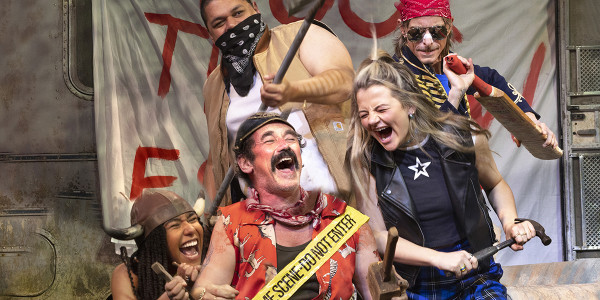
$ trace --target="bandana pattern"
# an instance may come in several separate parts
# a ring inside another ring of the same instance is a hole
[[[226,86],[229,87],[230,82],[238,94],[242,96],[246,96],[252,86],[255,69],[251,59],[255,51],[257,45],[265,30],[266,26],[262,19],[261,14],[256,14],[251,16],[226,32],[217,39],[215,44],[221,51],[223,55],[222,63],[228,72],[227,82]]]
[[[401,14],[401,21],[403,22],[410,19],[418,17],[427,16],[439,16],[447,18],[452,19],[450,8],[449,0],[400,0],[400,2],[393,3],[397,9]]]
[[[315,205],[311,211],[303,215],[297,215],[296,212],[300,212],[304,210],[306,206],[306,200],[308,196],[308,192],[301,188],[300,199],[294,206],[286,209],[275,209],[268,205],[262,204],[259,203],[259,197],[258,193],[255,189],[249,188],[250,195],[247,200],[247,210],[258,210],[269,214],[277,221],[290,226],[297,226],[304,225],[312,221],[312,226],[315,227],[321,222],[321,213],[327,204],[327,200],[324,194],[320,193],[317,197]]]

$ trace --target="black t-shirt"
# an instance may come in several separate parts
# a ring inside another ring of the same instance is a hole
[[[435,148],[433,139],[427,137],[422,143],[425,153],[417,146],[394,151],[394,159],[403,177],[414,206],[417,217],[425,238],[425,246],[431,248],[437,248],[454,244],[461,240],[456,224],[454,212],[442,170],[439,154]]]
[[[306,243],[295,247],[290,247],[282,246],[278,244],[276,245],[277,265],[277,271],[280,272],[284,268],[301,252],[306,248],[310,241]],[[320,286],[315,273],[288,299],[301,300],[308,300],[313,299],[319,295]]]

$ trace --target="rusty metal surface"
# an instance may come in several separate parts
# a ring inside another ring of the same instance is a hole
[[[574,261],[512,266],[503,267],[504,274],[500,282],[506,286],[512,299],[600,299],[600,259],[594,258],[592,259],[582,259]]]
[[[508,286],[554,285],[571,284],[600,283],[600,258],[594,258],[592,259],[581,259],[573,261],[512,266],[503,267],[504,273],[501,282]]]
[[[95,197],[78,197],[77,190],[93,190],[95,162],[77,163],[38,163],[0,164],[0,173],[13,175],[0,182],[0,253],[0,267],[4,276],[0,276],[0,299],[12,299],[12,297],[28,297],[46,299],[105,299],[109,291],[110,273],[118,261],[108,238],[101,229],[100,211],[98,201]]]
[[[100,209],[96,191],[97,181],[97,164],[95,160],[94,103],[75,96],[65,84],[63,73],[63,0],[3,0],[0,16],[0,158],[0,209],[0,299],[106,299],[110,291],[110,275],[118,260],[109,239],[101,229]]]
[[[598,128],[598,115],[600,100],[598,85],[600,35],[597,29],[600,21],[598,14],[600,10],[596,0],[558,0],[557,22],[558,28],[558,37],[560,100],[561,105],[564,147],[568,159],[563,160],[564,178],[564,202],[563,209],[565,229],[564,228],[565,259],[569,260],[586,257],[600,257],[600,250],[594,247],[588,247],[584,241],[588,236],[597,241],[600,234],[596,231],[587,231],[582,218],[590,217],[594,220],[594,207],[586,207],[583,198],[582,189],[587,188],[583,184],[580,171],[580,154],[596,154],[600,152],[600,146],[598,134],[591,131]],[[590,191],[598,193],[598,189],[595,185]]]
[[[600,299],[600,285],[598,282],[593,284],[578,284],[558,286],[525,287],[508,287],[507,289],[511,300],[552,300],[577,299],[584,299],[588,300],[595,299]]]
[[[4,0],[0,12],[0,38],[0,129],[0,152],[17,154],[34,153],[95,153],[95,143],[93,109],[93,102],[83,101],[72,94],[66,86],[63,78],[62,13],[62,1]]]

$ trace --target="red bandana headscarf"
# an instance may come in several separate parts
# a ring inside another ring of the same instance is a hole
[[[306,224],[312,221],[313,228],[315,227],[320,223],[321,217],[321,213],[327,204],[323,202],[321,194],[318,194],[315,205],[311,211],[303,215],[297,215],[297,212],[303,211],[306,206],[305,200],[307,199],[308,193],[301,188],[300,199],[294,206],[286,209],[275,209],[268,205],[260,204],[258,192],[254,188],[249,188],[248,191],[250,195],[247,199],[247,210],[257,210],[269,213],[277,221],[290,226],[298,226]]]
[[[449,0],[400,0],[400,2],[395,2],[395,6],[401,14],[401,22],[414,18],[418,17],[427,16],[439,16],[447,18],[452,20],[451,12],[450,9]]]

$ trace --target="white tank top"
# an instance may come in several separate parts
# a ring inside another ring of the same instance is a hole
[[[328,194],[338,195],[337,187],[333,178],[329,171],[328,167],[319,151],[315,140],[310,130],[309,124],[301,110],[295,109],[291,111],[287,120],[303,138],[307,145],[302,150],[302,161],[303,165],[301,176],[300,184],[306,191],[321,191]],[[233,145],[234,140],[240,125],[245,120],[251,115],[259,110],[261,104],[260,95],[260,90],[262,86],[262,80],[257,72],[254,73],[254,82],[247,96],[242,98],[231,85],[229,95],[230,103],[226,118],[229,145]],[[282,113],[278,108],[268,107],[266,112],[273,112]],[[240,186],[246,195],[247,184],[240,180]]]

